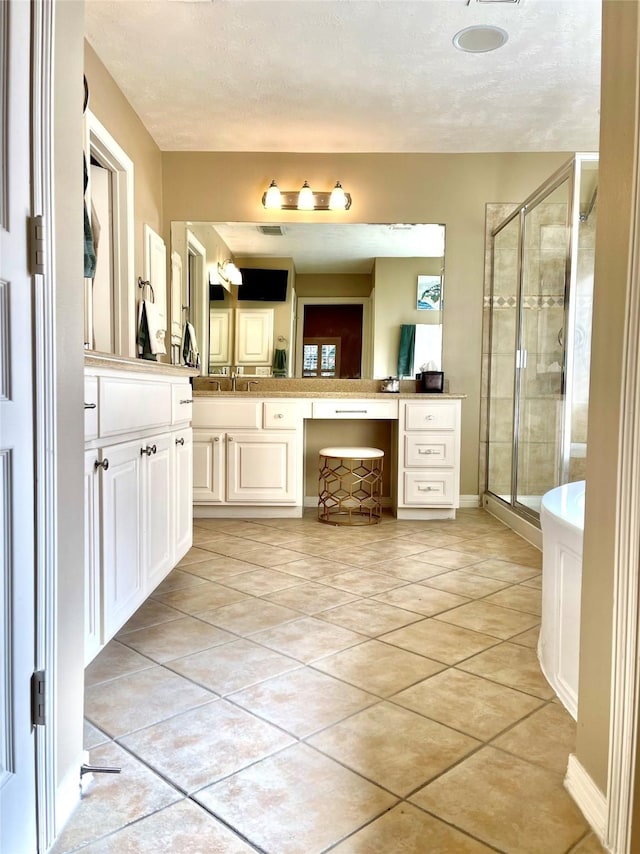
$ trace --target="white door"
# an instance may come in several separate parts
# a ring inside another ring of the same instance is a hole
[[[0,851],[30,854],[36,850],[35,734],[31,722],[31,679],[34,669],[35,629],[34,594],[35,570],[34,543],[34,493],[32,407],[32,281],[28,271],[27,248],[27,219],[30,215],[30,131],[29,127],[30,33],[30,4],[12,0],[0,4],[0,31],[9,50],[0,51],[0,79],[9,83],[0,87],[0,162],[2,166],[0,181],[0,731]]]
[[[145,597],[140,556],[140,533],[142,529],[140,514],[141,477],[140,472],[140,441],[135,441],[112,446],[103,450],[100,457],[101,466],[102,528],[103,607],[104,637],[113,637]]]
[[[173,433],[174,464],[173,469],[173,491],[176,503],[175,514],[175,540],[174,561],[178,563],[191,547],[193,532],[193,507],[192,503],[193,475],[193,452],[192,431],[189,427]]]
[[[142,552],[142,563],[144,579],[145,596],[151,593],[173,566],[174,532],[173,508],[175,499],[172,474],[173,460],[173,450],[170,443],[174,440],[170,433],[141,440],[145,452],[141,456],[141,516],[143,523]]]
[[[166,248],[163,239],[151,227],[144,224],[144,268],[145,280],[150,282],[153,290],[152,300],[157,311],[159,328],[165,332],[164,339],[165,350],[171,346],[166,336],[167,324],[166,297]],[[145,293],[140,292],[139,297],[149,298],[145,288]]]
[[[270,365],[273,358],[273,343],[274,309],[236,309],[235,348],[235,365]]]

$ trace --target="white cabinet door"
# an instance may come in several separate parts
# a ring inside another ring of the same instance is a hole
[[[235,348],[235,365],[271,365],[273,357],[273,341],[274,309],[236,309]]]
[[[193,503],[219,503],[224,501],[225,434],[221,432],[214,432],[199,430],[194,430],[193,435]]]
[[[280,503],[295,504],[297,496],[297,456],[299,452],[296,433],[289,434],[263,431],[259,432],[227,434],[227,502],[262,503]]]
[[[100,650],[102,643],[101,585],[99,476],[95,464],[98,459],[98,453],[94,450],[85,452],[84,483],[84,551],[85,583],[84,598],[85,602],[84,613],[85,638],[84,659],[85,666],[89,664]]]
[[[218,310],[211,310],[209,316],[209,365],[230,365],[232,358],[231,335],[231,309],[222,309]]]
[[[172,486],[172,475],[173,457],[171,445],[171,434],[166,433],[140,441],[141,471],[141,514],[143,525],[142,530],[141,557],[144,574],[145,595],[149,594],[162,581],[173,565],[173,549],[174,518],[173,514],[174,494]]]
[[[176,563],[185,555],[192,545],[192,532],[193,510],[192,498],[193,468],[193,446],[191,429],[185,429],[172,434],[173,462],[173,487],[172,491],[175,498],[174,523],[175,534],[174,563]]]
[[[113,636],[145,598],[144,586],[140,556],[141,551],[140,484],[141,457],[139,440],[111,446],[103,452],[101,458],[104,467],[100,473],[102,501],[103,626],[105,639]]]

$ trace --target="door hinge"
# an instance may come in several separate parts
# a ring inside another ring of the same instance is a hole
[[[32,678],[32,726],[45,726],[45,670],[34,671]]]
[[[44,274],[45,270],[45,258],[44,254],[45,250],[44,229],[43,219],[42,214],[29,218],[29,237],[30,247],[29,251],[30,267],[29,271],[31,275]]]

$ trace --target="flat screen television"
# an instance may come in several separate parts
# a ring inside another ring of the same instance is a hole
[[[240,270],[242,274],[243,284],[238,287],[238,300],[251,301],[284,302],[287,298],[288,271],[277,269],[253,268],[241,267]]]
[[[209,284],[209,295],[210,301],[220,301],[225,299],[227,292],[223,286],[218,284]]]

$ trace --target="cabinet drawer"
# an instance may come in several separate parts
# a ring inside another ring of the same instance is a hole
[[[345,400],[315,400],[312,404],[312,418],[317,419],[398,419],[398,400],[385,401],[355,400]]]
[[[84,412],[85,440],[95,439],[98,434],[98,382],[97,377],[90,376],[84,378]]]
[[[455,434],[451,432],[434,433],[429,432],[406,434],[404,441],[404,466],[411,467],[454,466],[455,462]]]
[[[172,408],[172,424],[177,424],[191,421],[193,405],[193,397],[191,385],[184,383],[172,384],[171,390],[172,400],[171,404]]]
[[[102,376],[99,381],[99,390],[100,404],[98,412],[99,431],[101,437],[109,437],[139,430],[163,426],[171,424],[171,383],[153,382],[130,379],[118,379]]]
[[[285,401],[273,401],[265,401],[263,405],[263,425],[265,429],[295,429],[300,424],[301,416],[299,404]]]
[[[404,472],[404,504],[415,506],[454,506],[455,494],[455,476],[453,471],[430,471],[426,472]]]
[[[454,430],[457,425],[458,401],[442,401],[444,402],[407,403],[405,407],[405,429],[412,430],[436,429],[441,430]]]
[[[192,426],[201,428],[214,429],[261,428],[262,405],[260,401],[243,399],[237,400],[226,398],[195,398],[192,416]]]

